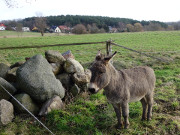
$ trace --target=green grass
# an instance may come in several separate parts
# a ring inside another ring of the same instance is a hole
[[[114,59],[114,66],[118,69],[128,68],[141,65],[146,65],[151,67],[155,70],[156,78],[157,78],[155,91],[154,92],[154,97],[153,118],[151,122],[141,121],[142,108],[140,102],[130,103],[130,128],[127,130],[124,129],[120,130],[116,130],[115,125],[117,121],[112,105],[108,103],[106,98],[101,92],[90,96],[85,93],[83,93],[77,97],[69,104],[68,104],[64,110],[54,111],[45,118],[41,120],[56,134],[93,134],[100,135],[123,134],[127,135],[136,134],[180,134],[180,57],[180,31],[169,31],[167,32],[151,32],[129,33],[105,34],[94,34],[53,36],[47,35],[44,37],[14,37],[0,38],[0,47],[13,46],[49,45],[65,43],[90,42],[103,41],[111,39],[117,43],[136,50],[144,52],[149,52],[149,54],[159,58],[166,59],[168,63],[161,62],[129,51],[115,46],[112,47],[113,51],[118,51],[118,53]],[[86,68],[93,61],[98,49],[105,53],[105,44],[99,44],[97,45],[87,45],[55,47],[50,47],[34,49],[8,50],[0,50],[0,62],[2,62],[10,65],[18,61],[22,61],[26,57],[30,57],[36,54],[44,54],[44,51],[50,49],[59,51],[62,53],[68,50],[71,50],[77,60],[81,62]],[[42,134],[48,134],[46,130],[44,129],[30,117],[25,118],[18,115],[11,124],[0,128],[0,134],[6,135],[11,134],[20,134],[24,133],[41,135]]]
[[[16,38],[7,39],[5,38],[1,39],[1,42],[0,46],[10,46],[33,45],[45,45],[63,43],[69,43],[84,42],[88,42],[105,41],[109,39],[113,40],[117,43],[136,49],[140,49],[143,51],[149,51],[154,50],[159,51],[168,50],[168,51],[173,50],[177,50],[179,47],[180,38],[179,40],[180,32],[178,31],[174,31],[172,32],[153,32],[127,33],[107,34],[95,34],[75,35],[57,36],[49,37],[51,36],[39,37],[32,37]],[[36,33],[30,33],[31,35],[34,34],[38,34]]]
[[[49,45],[67,43],[76,43],[87,42],[106,41],[110,39],[114,40],[117,43],[136,50],[144,52],[158,52],[175,51],[179,51],[180,53],[180,45],[179,47],[180,40],[179,35],[180,37],[180,32],[178,31],[174,31],[172,32],[151,32],[133,33],[129,33],[107,34],[95,34],[75,35],[53,36],[38,37],[34,37],[12,38],[0,38],[0,47],[16,46]],[[100,44],[98,45],[86,45],[76,46],[50,47],[34,49],[13,50],[13,51],[9,50],[5,51],[0,51],[0,59],[4,59],[3,58],[7,59],[9,63],[13,63],[13,61],[22,60],[24,60],[24,57],[29,57],[38,53],[43,54],[45,50],[53,49],[55,50],[59,50],[60,52],[64,52],[68,50],[72,50],[77,60],[83,63],[92,61],[94,56],[97,52],[97,50],[101,50],[105,53],[105,46],[104,44]],[[116,58],[117,59],[125,60],[129,62],[133,60],[133,58],[129,57],[129,54],[131,54],[131,52],[115,46],[112,48],[120,53],[119,54]],[[158,55],[162,57],[164,57],[162,53],[158,54],[151,54],[154,55]],[[141,63],[143,62],[138,62]]]
[[[11,31],[0,31],[0,38],[5,38],[14,37],[18,37],[31,36],[40,36],[40,34],[35,32],[23,32],[19,33],[21,32]]]
[[[25,37],[41,37],[41,34],[38,32],[23,32],[9,31],[0,31],[0,38],[15,38],[20,37],[18,38]],[[56,36],[59,34],[55,33],[45,33],[44,36]],[[64,34],[60,34],[58,35],[62,35]]]

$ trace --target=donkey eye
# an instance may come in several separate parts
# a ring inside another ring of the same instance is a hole
[[[106,70],[99,70],[99,74],[100,72],[101,74],[106,72],[104,71]]]
[[[99,71],[100,74],[105,73],[103,71]]]

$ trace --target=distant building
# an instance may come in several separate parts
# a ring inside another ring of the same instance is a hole
[[[16,27],[11,27],[12,30],[16,31]]]
[[[25,32],[30,32],[30,28],[28,27],[22,27],[22,31]]]
[[[54,31],[56,33],[61,33],[61,31],[59,27],[56,27]]]
[[[61,31],[59,27],[55,26],[50,26],[52,27],[48,30],[52,33],[61,33]]]
[[[71,28],[66,26],[67,25],[60,25],[59,27],[62,33],[69,33],[71,30]]]
[[[34,32],[38,31],[38,28],[37,27],[33,27],[32,31],[36,31]]]
[[[109,33],[117,33],[118,32],[117,28],[111,27],[113,26],[108,26],[109,28]]]
[[[4,31],[6,28],[6,26],[2,23],[0,23],[0,31]]]

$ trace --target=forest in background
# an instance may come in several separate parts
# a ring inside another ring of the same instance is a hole
[[[47,21],[47,25],[50,26],[54,26],[65,25],[69,27],[73,27],[77,25],[78,24],[83,24],[86,28],[89,25],[97,24],[96,25],[99,29],[103,28],[107,33],[109,30],[109,26],[116,28],[121,28],[120,32],[121,31],[123,31],[127,24],[135,25],[133,24],[138,23],[139,23],[143,26],[149,25],[151,23],[157,24],[161,26],[163,28],[167,28],[168,26],[168,25],[162,22],[156,21],[141,21],[125,18],[115,18],[111,17],[93,16],[89,16],[73,15],[69,15],[63,16],[65,15],[62,15],[58,16],[48,16],[46,17]],[[27,26],[33,25],[33,23],[35,19],[35,17],[30,17],[32,18],[26,18],[22,20],[22,23]]]
[[[31,17],[20,20],[10,20],[2,21],[9,29],[12,27],[16,27],[18,23],[19,24],[20,24],[24,27],[30,27],[30,29],[33,29],[33,27],[36,27],[36,20],[39,18],[43,18],[43,19],[47,25],[46,26],[50,28],[50,27],[64,25],[73,29],[74,29],[73,33],[79,34],[90,33],[96,33],[113,32],[111,33],[120,32],[131,32],[150,31],[155,31],[174,30],[180,30],[180,21],[178,22],[172,22],[166,23],[158,21],[141,21],[125,18],[115,18],[111,17],[95,16],[91,16],[71,15],[60,15],[58,16],[36,17]]]

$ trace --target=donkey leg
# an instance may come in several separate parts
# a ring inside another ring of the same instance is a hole
[[[128,121],[129,113],[129,107],[128,103],[122,103],[122,114],[124,118],[124,127],[126,130],[129,126],[129,119]]]
[[[147,103],[145,97],[140,100],[142,104],[143,109],[142,118],[141,120],[146,120],[147,108]]]
[[[147,119],[148,121],[151,120],[152,116],[152,112],[153,98],[153,94],[148,95],[146,97],[148,106]]]
[[[116,126],[119,130],[122,126],[121,115],[121,109],[120,104],[113,104],[114,110],[115,110],[118,121],[117,126]]]

